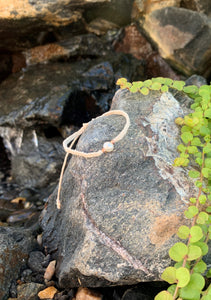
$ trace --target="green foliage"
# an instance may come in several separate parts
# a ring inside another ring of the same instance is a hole
[[[195,167],[190,169],[188,173],[198,190],[189,200],[190,204],[184,213],[185,217],[191,221],[191,226],[181,225],[177,233],[177,237],[186,241],[174,244],[169,251],[170,258],[175,262],[174,267],[170,266],[165,269],[161,277],[162,279],[170,284],[168,290],[160,292],[155,298],[155,300],[199,300],[197,299],[207,300],[211,300],[211,284],[204,290],[205,285],[204,272],[206,272],[206,277],[211,279],[211,269],[207,271],[207,265],[202,259],[208,252],[208,242],[211,237],[211,138],[211,85],[204,85],[198,88],[194,85],[186,86],[184,81],[177,81],[167,78],[158,77],[150,80],[133,82],[133,83],[128,82],[126,78],[120,78],[117,82],[121,89],[127,89],[134,93],[140,92],[144,95],[148,95],[152,91],[168,92],[170,88],[183,92],[193,99],[193,103],[191,106],[192,112],[186,116],[176,118],[175,123],[181,127],[181,143],[176,147],[180,155],[175,158],[173,166],[185,168],[189,165],[190,160],[195,161]]]

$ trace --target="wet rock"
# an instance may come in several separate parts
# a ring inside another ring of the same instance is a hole
[[[30,226],[31,225],[38,222],[39,217],[39,213],[34,209],[24,209],[22,210],[17,210],[10,214],[8,218],[7,219],[7,223],[10,225],[22,225],[27,222],[27,223],[30,228],[29,224],[30,222]],[[32,222],[32,219],[36,219],[34,220]]]
[[[61,210],[57,210],[55,205],[57,194],[56,189],[51,197],[42,217],[43,237],[43,245],[57,262],[57,269],[56,273],[61,287],[87,286],[91,287],[111,285],[133,284],[143,281],[158,280],[165,267],[169,265],[168,249],[177,241],[176,232],[183,220],[183,211],[187,204],[187,199],[193,192],[194,186],[188,177],[188,171],[181,168],[173,168],[172,163],[177,154],[176,148],[180,140],[179,129],[174,122],[175,118],[183,114],[184,110],[177,101],[170,93],[162,94],[155,92],[151,93],[147,97],[122,90],[117,92],[112,103],[112,109],[120,109],[125,111],[130,115],[131,125],[127,134],[120,142],[116,143],[114,151],[93,159],[86,159],[79,157],[72,157],[63,179],[61,194]],[[124,125],[124,120],[120,115],[92,121],[87,129],[80,138],[76,148],[80,151],[90,152],[100,150],[104,142],[113,138],[121,131]]]
[[[17,280],[20,272],[20,269],[26,266],[27,258],[28,258],[28,254],[32,249],[34,247],[35,243],[34,239],[30,230],[24,230],[22,227],[21,229],[15,228],[17,229],[6,227],[0,227],[0,298],[3,300],[7,300],[11,283]]]
[[[39,299],[37,295],[44,287],[44,285],[37,283],[31,282],[29,283],[25,283],[20,285],[19,284],[17,288],[18,294],[18,300],[37,300]]]
[[[147,78],[158,77],[166,77],[174,79],[180,79],[168,64],[158,53],[153,50],[151,45],[146,39],[139,31],[136,25],[128,25],[124,30],[124,34],[122,38],[118,40],[114,43],[114,47],[117,52],[130,53],[136,58],[140,60],[144,60],[145,69],[145,73]]]
[[[162,57],[166,59],[176,68],[187,75],[191,75],[197,72],[207,78],[210,74],[211,48],[211,29],[209,20],[206,16],[197,12],[177,7],[168,7],[163,9],[157,10],[146,16],[144,24],[144,28],[154,42],[157,46]]]

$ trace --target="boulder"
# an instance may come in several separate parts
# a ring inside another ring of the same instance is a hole
[[[12,282],[17,280],[20,273],[21,268],[27,267],[26,266],[29,252],[31,251],[35,244],[35,241],[31,231],[21,228],[20,229],[16,228],[0,227],[0,299],[7,300],[8,298],[10,286]]]
[[[146,32],[157,46],[162,57],[166,59],[177,69],[187,75],[192,75],[193,73],[197,73],[207,77],[210,75],[211,50],[211,29],[209,19],[203,14],[183,8],[173,7],[169,7],[154,11],[146,16],[143,27]]]
[[[169,93],[152,92],[146,97],[139,93],[133,94],[125,90],[118,90],[113,99],[111,109],[118,109],[126,111],[129,115],[131,124],[125,137],[115,145],[114,151],[104,154],[97,158],[85,158],[73,156],[68,165],[62,182],[61,195],[61,211],[56,208],[57,190],[50,196],[47,207],[42,213],[43,243],[44,247],[57,261],[57,274],[60,287],[66,287],[87,286],[91,287],[115,285],[132,284],[143,281],[159,280],[162,272],[170,263],[168,252],[169,248],[177,241],[176,232],[180,225],[184,223],[183,212],[194,189],[194,185],[187,176],[188,170],[173,167],[172,163],[177,154],[176,148],[180,141],[179,129],[174,122],[175,118],[183,115],[184,110],[176,99]],[[115,137],[124,127],[124,118],[120,116],[113,116],[99,118],[91,121],[77,143],[77,150],[87,152],[96,151],[102,148],[103,143]]]

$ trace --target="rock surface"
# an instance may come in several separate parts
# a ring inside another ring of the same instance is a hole
[[[174,7],[169,7],[154,11],[150,14],[145,16],[144,29],[157,46],[162,57],[168,60],[178,69],[187,75],[191,75],[197,72],[206,77],[206,76],[210,75],[211,47],[211,28],[209,19],[203,14],[182,8]]]
[[[124,90],[117,92],[113,100],[112,109],[120,109],[125,111],[130,115],[131,125],[127,134],[121,141],[115,144],[115,150],[97,158],[89,159],[78,157],[72,157],[63,179],[61,194],[62,210],[56,210],[56,191],[51,195],[47,208],[43,213],[42,223],[43,231],[43,244],[57,262],[57,269],[56,273],[61,287],[90,286],[98,286],[132,284],[142,281],[158,280],[163,270],[170,262],[168,251],[171,245],[177,240],[175,234],[183,219],[183,212],[188,198],[194,189],[184,169],[172,167],[172,163],[177,154],[176,147],[179,142],[179,130],[174,123],[174,119],[183,113],[181,106],[170,93],[164,94],[152,93],[146,97],[138,93],[133,95]],[[101,149],[104,142],[113,138],[121,131],[124,125],[124,119],[118,115],[107,118],[100,118],[91,122],[77,144],[77,149],[86,152],[95,151]]]
[[[20,269],[26,266],[27,261],[28,257],[28,253],[31,251],[35,244],[34,238],[30,230],[17,229],[4,227],[0,227],[0,299],[7,300],[8,298],[10,286],[13,280],[17,280],[20,273]]]

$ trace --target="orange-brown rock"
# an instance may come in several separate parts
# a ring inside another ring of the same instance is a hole
[[[38,295],[39,299],[53,299],[55,294],[59,291],[54,287],[52,286],[49,287],[39,292]]]

